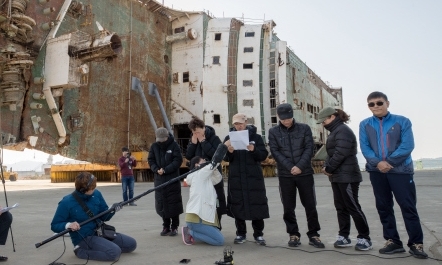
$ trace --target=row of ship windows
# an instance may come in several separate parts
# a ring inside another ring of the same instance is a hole
[[[182,82],[185,83],[189,82],[190,80],[189,76],[189,72],[183,72],[182,77]],[[243,80],[243,85],[244,87],[249,86],[253,86],[253,80]],[[179,83],[178,80],[178,73],[174,73],[173,76],[173,82],[175,83]],[[273,82],[273,86],[274,84],[274,79],[272,83],[271,81],[271,86]]]
[[[174,29],[174,34],[180,33],[185,31],[185,27],[183,26],[184,27],[179,27]],[[214,38],[215,41],[217,41],[221,40],[222,33],[215,33]],[[255,36],[255,32],[245,32],[245,37],[253,37]]]

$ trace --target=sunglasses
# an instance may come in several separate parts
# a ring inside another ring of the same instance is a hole
[[[370,107],[374,107],[375,105],[379,106],[383,106],[384,104],[384,102],[383,101],[379,101],[375,103],[373,102],[368,103],[369,108]]]

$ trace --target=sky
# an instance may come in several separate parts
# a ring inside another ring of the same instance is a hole
[[[200,11],[207,10],[217,18],[228,17],[240,17],[256,19],[272,19],[277,25],[274,30],[279,38],[286,41],[288,46],[324,81],[328,81],[332,87],[343,87],[344,109],[350,116],[351,120],[349,124],[357,136],[359,132],[359,122],[372,115],[366,104],[367,95],[374,91],[385,92],[390,102],[390,112],[408,117],[412,121],[415,140],[415,148],[412,154],[413,159],[442,157],[442,122],[433,121],[442,110],[442,0],[374,0],[366,1],[344,0],[276,0],[269,1],[235,0],[164,0],[164,5],[185,11]]]
[[[344,0],[276,0],[269,1],[235,0],[164,0],[164,5],[186,11],[209,11],[214,17],[240,17],[256,19],[274,20],[277,25],[274,30],[279,38],[286,41],[288,46],[319,76],[333,87],[343,87],[344,109],[351,117],[349,125],[358,136],[359,122],[372,115],[366,104],[366,96],[373,91],[382,91],[389,97],[391,113],[407,116],[412,121],[415,140],[415,148],[412,154],[413,159],[442,157],[442,122],[437,121],[442,110],[442,15],[442,0],[374,0],[366,1]],[[4,163],[13,160],[24,160],[35,156],[46,162],[47,155],[38,151],[14,152],[5,150]],[[55,161],[63,160],[58,156]]]

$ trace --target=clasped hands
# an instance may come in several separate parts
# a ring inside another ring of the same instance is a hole
[[[377,166],[378,170],[382,173],[386,173],[392,169],[395,168],[389,164],[389,163],[385,161],[382,161],[377,164]]]

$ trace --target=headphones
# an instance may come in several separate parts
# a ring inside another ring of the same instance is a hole
[[[87,187],[80,188],[79,192],[84,194],[85,193],[89,190],[89,186],[91,185],[95,178],[95,176],[91,174],[90,178],[86,186]]]

